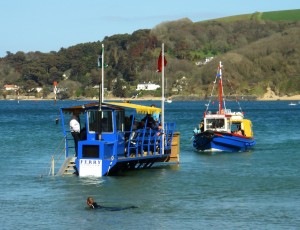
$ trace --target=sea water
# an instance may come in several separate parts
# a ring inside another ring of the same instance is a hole
[[[289,102],[284,101],[262,102],[258,101],[240,102],[246,117],[252,120],[255,137],[257,144],[252,151],[241,153],[227,153],[203,154],[196,152],[193,148],[191,139],[194,127],[199,124],[205,108],[205,101],[175,102],[165,105],[166,113],[164,118],[168,121],[175,121],[181,136],[179,165],[158,166],[150,169],[132,171],[116,176],[97,178],[80,178],[75,176],[53,177],[49,175],[51,156],[60,153],[63,144],[61,126],[55,122],[59,115],[59,107],[84,103],[80,101],[44,101],[0,101],[1,153],[1,170],[0,217],[1,229],[177,229],[300,229],[300,223],[300,130],[300,104],[289,106]],[[88,196],[93,196],[96,202],[105,206],[122,207],[134,205],[139,208],[120,211],[88,210],[85,201]],[[148,101],[149,105],[155,103],[158,107],[160,102]]]

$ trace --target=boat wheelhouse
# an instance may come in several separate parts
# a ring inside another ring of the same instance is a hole
[[[160,119],[161,109],[156,107],[139,105],[131,103],[112,102],[110,103],[101,103],[100,108],[98,103],[93,103],[59,109],[65,143],[65,161],[56,175],[75,173],[82,177],[89,176],[94,176],[98,177],[117,174],[117,172],[141,168],[151,168],[156,163],[161,162],[179,163],[179,133],[175,131],[175,123],[165,123],[158,126]],[[81,127],[80,138],[78,142],[78,149],[76,157],[74,141],[71,135],[69,127],[69,121],[74,113],[79,117]],[[155,126],[152,125],[154,121],[153,117],[156,117]],[[54,173],[54,166],[52,171]]]

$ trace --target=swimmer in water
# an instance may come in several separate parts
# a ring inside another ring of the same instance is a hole
[[[92,197],[88,197],[87,200],[87,205],[92,209],[99,208],[102,206],[100,206],[95,202],[94,201]]]
[[[131,206],[119,208],[120,207],[109,207],[101,206],[96,203],[92,197],[88,197],[86,202],[90,209],[102,209],[110,211],[119,211],[129,209],[138,208],[135,206]]]

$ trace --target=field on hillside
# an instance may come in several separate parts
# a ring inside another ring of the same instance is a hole
[[[213,19],[213,21],[229,22],[237,21],[242,20],[254,20],[252,19],[258,20],[262,20],[281,21],[279,20],[288,21],[296,21],[300,20],[300,9],[297,9],[293,10],[276,11],[268,12],[256,12],[252,14],[248,14],[238,15],[226,17],[215,19]],[[206,20],[208,21],[212,21],[212,20]]]
[[[262,20],[271,20],[275,21],[284,20],[300,20],[300,9],[296,10],[292,10],[280,11],[268,12],[264,12],[261,17]]]

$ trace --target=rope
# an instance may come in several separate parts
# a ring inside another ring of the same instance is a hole
[[[216,74],[215,81],[213,82],[213,86],[211,91],[210,98],[207,105],[206,106],[206,111],[205,112],[209,111],[208,110],[208,108],[212,100],[214,90],[216,82],[217,82],[217,76]]]
[[[208,104],[206,104],[206,113],[208,110],[208,108],[212,100],[214,89],[217,82],[217,80],[218,76],[216,74],[215,81],[213,83],[213,87],[211,92],[210,97]],[[238,105],[240,111],[243,112],[242,109],[242,108],[239,102],[237,95],[235,93],[235,99]],[[222,88],[223,100],[223,104],[225,109],[226,109],[225,96],[223,89]],[[234,92],[231,82],[230,83],[229,79],[226,79],[230,87],[232,93],[233,92]]]
[[[242,109],[237,96],[235,93],[235,98],[241,112],[242,112]],[[234,92],[231,82],[227,79],[228,82],[232,92]]]
[[[107,173],[107,175],[108,175],[112,165],[114,158],[114,156],[111,156],[111,160],[109,166]]]

